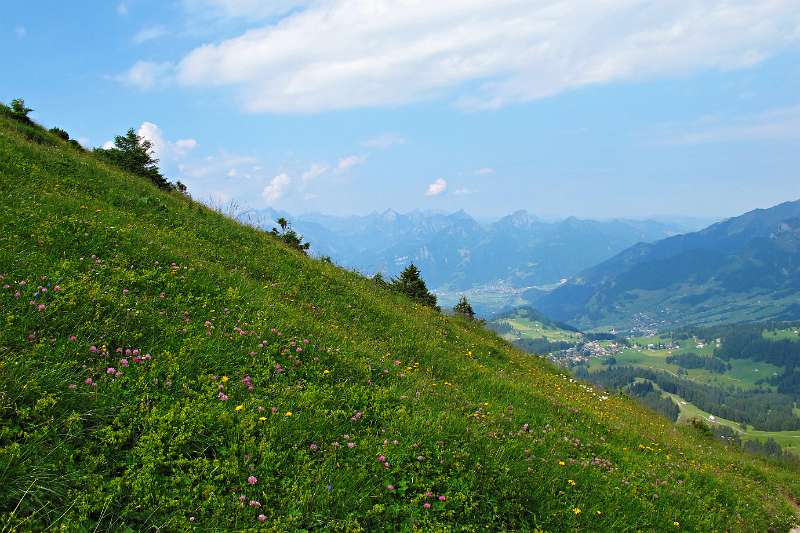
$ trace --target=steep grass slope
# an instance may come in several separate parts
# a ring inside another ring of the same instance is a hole
[[[525,529],[602,531],[715,530],[786,531],[795,520],[787,496],[800,496],[797,474],[727,450],[688,429],[679,429],[624,398],[609,396],[572,380],[542,360],[519,353],[477,325],[445,317],[377,287],[369,280],[293,252],[266,234],[235,223],[181,196],[163,193],[138,178],[118,172],[37,129],[0,117],[0,378],[0,529],[37,530],[50,526],[70,530],[240,530],[245,528],[354,530],[363,529]]]

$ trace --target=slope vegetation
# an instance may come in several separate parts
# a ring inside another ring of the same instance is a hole
[[[524,355],[478,325],[446,317],[382,289],[369,280],[293,251],[263,232],[235,223],[176,193],[167,193],[96,160],[37,128],[0,117],[0,385],[0,527],[4,530],[238,530],[261,527],[282,530],[436,529],[605,530],[787,531],[795,520],[789,498],[800,496],[798,474],[731,451],[686,428],[678,428],[634,403],[574,381],[541,359]]]

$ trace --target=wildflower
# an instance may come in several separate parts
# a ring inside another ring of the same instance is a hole
[[[259,522],[265,522],[267,518],[264,514],[259,514],[257,518],[258,518]]]
[[[14,294],[15,298],[19,299],[21,296],[21,292],[18,290],[14,292],[16,293]]]
[[[353,449],[356,446],[354,442],[349,442],[348,441],[347,446],[349,449]]]
[[[564,461],[560,460],[559,459],[558,464],[561,466],[565,466],[566,463]]]
[[[572,511],[576,516],[582,513],[582,510],[578,507],[576,507],[572,509]]]
[[[433,492],[429,491],[425,493],[425,497],[428,498],[432,498],[434,496]]]
[[[68,387],[70,390],[75,390],[77,387],[77,385],[75,384],[69,384]]]
[[[261,506],[260,502],[256,500],[250,500],[249,505],[251,507],[256,508],[260,508]]]
[[[161,300],[162,299],[165,299],[166,296],[164,292],[161,292],[159,296]]]
[[[220,392],[218,395],[219,400],[223,401],[227,401],[228,400],[228,396],[223,392]]]
[[[44,311],[46,307],[45,304],[39,304],[37,307],[38,311],[42,312]]]
[[[126,359],[124,358],[120,360],[120,365],[123,367],[128,367],[129,365],[129,361]]]
[[[223,383],[227,383],[229,381],[229,377],[225,375],[224,374],[221,378],[221,380]]]
[[[130,291],[126,288],[122,290],[123,294],[123,295],[127,295],[129,292]]]
[[[116,369],[113,367],[108,367],[106,371],[108,375],[109,374],[114,374],[116,373]]]
[[[84,382],[87,385],[92,385],[93,383],[93,381],[91,377],[87,377]]]
[[[272,408],[271,406],[271,410],[272,414],[277,414],[278,412],[278,408],[273,406]]]
[[[287,411],[284,416],[286,417],[290,417],[294,414],[290,411]]]
[[[118,371],[116,371],[114,375],[118,378],[122,377],[122,372]],[[168,384],[167,386],[169,386]]]
[[[680,523],[678,521],[674,521],[673,523],[674,527],[678,528],[680,527]]]
[[[256,477],[251,475],[247,479],[248,484],[253,485],[257,484],[257,480],[258,481]]]
[[[309,338],[308,340],[307,338],[302,340],[303,344],[307,344],[305,345],[309,344],[310,340],[309,342]]]
[[[423,508],[428,509],[432,508],[431,507],[431,504],[429,502],[425,502],[424,504],[423,502]]]
[[[319,450],[319,446],[314,443],[312,443],[309,445],[309,449],[313,452],[315,452]]]
[[[264,422],[262,421],[266,421],[266,417],[262,416],[257,420]]]
[[[284,370],[280,363],[276,363],[275,366],[275,373],[278,374],[279,374],[285,371]]]
[[[93,345],[89,348],[90,353],[97,353],[98,351],[97,347]]]
[[[446,497],[444,495],[440,495],[438,498],[438,500],[442,502],[446,501]]]
[[[568,483],[571,486],[576,486],[576,482],[574,480],[570,479],[569,478]]]
[[[394,491],[395,490],[395,486],[391,484],[390,484],[386,486],[386,489],[390,491]]]
[[[333,485],[331,484],[327,484],[326,488],[328,492],[331,492],[333,489]]]
[[[243,503],[247,501],[247,497],[245,495],[241,495],[239,496],[239,500],[242,504]]]
[[[377,457],[377,461],[382,463],[386,462],[386,457],[384,455],[380,455]]]

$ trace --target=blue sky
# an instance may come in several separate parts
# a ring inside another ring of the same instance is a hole
[[[642,217],[655,215],[726,216],[800,197],[800,11],[795,0],[724,1],[562,0],[456,0],[391,2],[383,0],[222,0],[57,2],[52,0],[5,10],[0,26],[0,46],[6,52],[0,78],[0,101],[23,96],[41,124],[62,127],[88,146],[100,146],[131,126],[154,141],[167,177],[184,181],[196,198],[218,204],[234,201],[243,208],[272,206],[292,212],[365,213],[373,210],[462,209],[479,216],[496,216],[522,208],[545,217]]]

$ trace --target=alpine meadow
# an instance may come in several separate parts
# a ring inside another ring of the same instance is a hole
[[[0,532],[584,532],[800,533],[800,12],[796,0],[606,0],[393,1],[389,0],[123,0],[69,3],[32,0],[4,5],[0,34],[5,63],[0,72]]]

